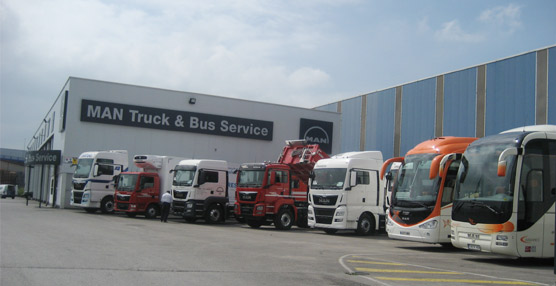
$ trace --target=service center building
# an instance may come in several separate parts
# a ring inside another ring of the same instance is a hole
[[[133,165],[133,155],[147,154],[175,156],[189,158],[227,160],[232,167],[247,162],[277,161],[287,139],[307,139],[312,143],[317,143],[329,154],[340,153],[340,113],[235,99],[217,96],[167,90],[70,77],[29,144],[26,177],[28,188],[35,198],[57,207],[68,207],[72,188],[71,178],[74,170],[72,163],[82,152],[105,150],[128,150],[130,170],[138,169]],[[60,159],[47,161],[32,159],[53,155],[59,154]]]

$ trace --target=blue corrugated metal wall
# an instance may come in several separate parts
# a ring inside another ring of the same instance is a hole
[[[326,111],[337,112],[337,109],[338,103],[333,103],[331,104],[330,104],[322,106],[315,108],[317,110]]]
[[[365,150],[377,150],[382,152],[383,158],[387,159],[393,157],[394,153],[394,140],[395,108],[395,88],[390,89],[373,93],[367,95],[366,118]]]
[[[486,136],[498,133],[502,131],[520,126],[535,125],[535,89],[536,67],[536,53],[534,52],[505,60],[488,64],[487,67],[487,78],[485,132]]]
[[[549,49],[548,56],[548,124],[556,124],[556,47],[554,47]]]
[[[434,138],[436,101],[436,78],[431,78],[417,82],[408,84],[403,86],[402,97],[401,144],[400,154],[404,154],[420,142]]]
[[[443,136],[475,137],[476,131],[476,118],[477,74],[477,68],[473,68],[447,74],[444,76],[444,103],[443,126]]]
[[[341,125],[342,139],[341,148],[342,152],[356,151],[360,150],[361,122],[361,113],[362,97],[361,96],[343,101],[342,102],[342,115],[341,117],[342,121]]]

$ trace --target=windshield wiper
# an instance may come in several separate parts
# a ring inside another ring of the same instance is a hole
[[[499,211],[485,203],[480,201],[473,200],[469,202],[474,206],[478,206],[483,207],[487,209],[493,213],[497,215],[499,215],[503,213],[502,211]]]

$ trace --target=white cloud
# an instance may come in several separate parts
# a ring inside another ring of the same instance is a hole
[[[442,41],[454,42],[473,43],[480,42],[484,40],[484,36],[479,34],[469,33],[463,30],[460,25],[458,20],[453,20],[442,24],[442,29],[435,32],[435,36],[437,40]]]
[[[513,33],[517,29],[522,27],[521,15],[521,11],[522,7],[519,5],[513,4],[509,4],[506,6],[500,6],[485,10],[480,14],[479,19],[482,22],[486,24],[493,24],[506,29],[508,33]]]

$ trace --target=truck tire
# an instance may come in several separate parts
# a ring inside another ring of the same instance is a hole
[[[262,222],[258,220],[253,220],[247,219],[246,221],[247,223],[250,227],[255,229],[260,228],[260,227],[262,224]]]
[[[223,217],[223,213],[222,209],[219,205],[214,203],[209,206],[206,210],[204,216],[206,222],[210,224],[213,224],[221,222]]]
[[[105,197],[101,202],[101,212],[105,214],[112,213],[114,212],[114,202],[112,197]]]
[[[294,222],[294,217],[292,213],[289,209],[281,209],[275,217],[274,219],[274,223],[276,228],[282,230],[290,230]]]
[[[94,213],[98,210],[95,208],[85,208],[85,211],[88,213]]]
[[[131,218],[132,218],[136,217],[136,213],[132,212],[126,212],[126,215]]]
[[[356,232],[359,235],[365,236],[374,234],[375,230],[375,221],[373,217],[366,213],[365,213],[360,216],[357,227]]]
[[[326,234],[334,234],[339,230],[335,229],[334,229],[327,228],[323,229]]]
[[[148,206],[145,211],[145,218],[150,219],[155,219],[158,213],[158,209],[154,204],[153,206],[152,204]]]

